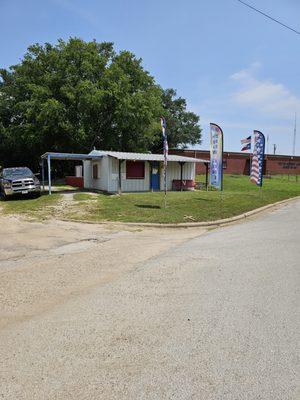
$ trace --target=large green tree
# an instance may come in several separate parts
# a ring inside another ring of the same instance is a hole
[[[185,148],[188,144],[193,145],[201,143],[201,129],[199,125],[199,116],[192,112],[187,111],[187,107],[186,100],[181,97],[176,98],[176,91],[173,89],[165,89],[162,94],[162,99],[164,111],[164,115],[166,119],[169,147],[174,148]]]
[[[170,147],[175,147],[198,143],[201,139],[201,131],[198,123],[200,118],[186,110],[186,103],[184,99],[176,97],[176,92],[171,89],[165,91],[156,83],[154,79],[142,66],[142,61],[126,50],[116,54],[111,43],[86,42],[77,38],[72,38],[68,41],[59,40],[56,45],[46,44],[42,46],[38,44],[30,46],[21,63],[0,71],[0,162],[7,165],[22,164],[34,165],[38,161],[39,155],[46,151],[88,152],[94,147],[110,150],[141,151],[160,150],[162,145],[159,123],[159,115],[166,115]]]

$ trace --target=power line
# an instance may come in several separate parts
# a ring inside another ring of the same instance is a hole
[[[296,146],[296,142],[297,126],[297,113],[295,113],[295,122],[294,129],[293,144],[293,156],[295,156]]]
[[[236,0],[239,2],[253,10],[259,13],[269,19],[290,30],[299,35],[300,35],[300,32],[285,24],[278,20],[277,20],[269,15],[261,11],[247,3],[241,0]]]

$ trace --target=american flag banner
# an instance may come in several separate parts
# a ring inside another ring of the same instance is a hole
[[[244,151],[251,150],[251,143],[248,144],[242,147],[241,151]]]
[[[264,135],[260,132],[258,131],[254,131],[254,145],[252,161],[251,168],[250,180],[254,183],[259,186],[262,186],[263,176],[263,169],[265,150],[265,139]]]
[[[243,146],[241,150],[242,151],[250,150],[251,148],[251,136],[250,136],[246,138],[241,140],[241,143]]]
[[[163,139],[163,147],[165,160],[167,163],[168,149],[168,145],[166,131],[166,121],[164,117],[161,117],[161,123]]]
[[[163,116],[159,119],[161,120],[161,124],[163,139],[163,144],[164,162],[164,189],[165,195],[166,197],[167,190],[167,165],[168,149],[168,145],[166,131],[166,121],[164,117]],[[165,199],[165,207],[166,205],[166,198]]]

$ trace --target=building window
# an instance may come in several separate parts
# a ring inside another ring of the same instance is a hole
[[[141,161],[126,161],[126,179],[144,179],[145,177],[145,162]]]
[[[92,174],[93,178],[94,179],[98,179],[99,177],[99,171],[98,164],[93,164]]]
[[[227,160],[223,160],[223,169],[227,169]]]

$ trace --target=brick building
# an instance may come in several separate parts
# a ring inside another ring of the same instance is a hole
[[[281,174],[300,175],[300,156],[276,155],[269,155],[265,155],[264,174],[272,175]],[[234,152],[228,152],[224,151],[223,156],[223,165],[224,173],[233,174],[240,174],[249,175],[252,155],[248,153]],[[174,154],[178,155],[187,156],[195,158],[206,159],[209,161],[210,157],[210,152],[206,150],[170,150],[170,154]],[[205,166],[201,163],[196,163],[196,173],[199,174],[205,173]]]

